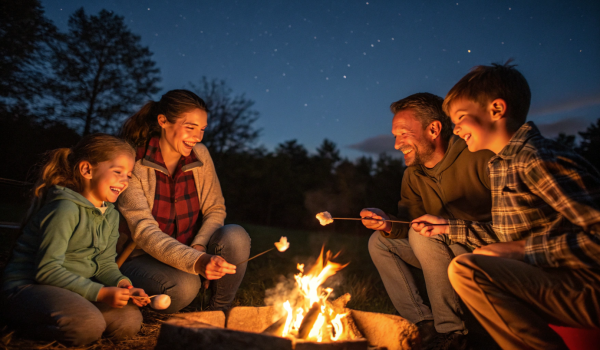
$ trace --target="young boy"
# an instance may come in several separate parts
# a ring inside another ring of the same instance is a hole
[[[492,197],[492,223],[484,223],[445,219],[427,215],[414,220],[435,224],[449,224],[445,227],[413,223],[413,228],[426,236],[446,233],[453,242],[479,246],[473,253],[456,257],[449,266],[449,277],[452,285],[472,312],[503,349],[568,349],[563,341],[547,324],[586,328],[600,328],[600,175],[594,167],[572,151],[551,140],[544,138],[532,122],[525,122],[530,103],[531,94],[526,80],[515,68],[507,64],[475,67],[450,90],[444,102],[444,109],[455,124],[454,133],[465,139],[470,151],[489,149],[496,154],[489,162]]]

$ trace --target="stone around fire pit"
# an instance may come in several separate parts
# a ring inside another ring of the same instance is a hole
[[[178,314],[162,325],[156,348],[157,350],[190,347],[198,349],[237,349],[252,350],[257,349],[272,350],[289,350],[294,349],[292,340],[261,333],[280,317],[274,307],[236,307],[231,309],[227,316],[222,312],[218,311]],[[299,341],[295,343],[295,350],[360,350],[373,349],[402,350],[420,350],[420,340],[417,327],[399,316],[345,309],[350,311],[352,319],[366,340],[349,340],[337,342],[320,343]]]

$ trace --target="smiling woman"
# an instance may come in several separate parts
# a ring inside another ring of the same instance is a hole
[[[246,264],[232,265],[249,258],[250,238],[242,227],[235,225],[224,225],[225,209],[224,200],[212,160],[206,147],[201,143],[207,123],[207,110],[205,102],[192,92],[185,90],[172,90],[163,95],[158,102],[151,101],[125,122],[122,133],[124,138],[137,147],[136,162],[129,188],[123,193],[117,205],[128,225],[123,225],[122,236],[128,235],[138,247],[122,267],[122,272],[151,294],[168,294],[173,302],[167,309],[161,311],[167,313],[176,312],[190,304],[198,293],[201,283],[200,275],[206,280],[212,280],[213,296],[208,308],[215,310],[228,308],[232,301],[245,273]]]

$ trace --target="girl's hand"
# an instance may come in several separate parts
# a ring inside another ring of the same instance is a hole
[[[236,266],[227,262],[227,261],[220,256],[216,255],[212,255],[205,253],[197,260],[195,268],[196,272],[202,275],[209,280],[214,280],[219,279],[226,274],[236,274]]]
[[[130,290],[125,288],[113,287],[102,287],[97,297],[97,301],[105,303],[109,305],[114,308],[123,308],[127,303],[129,299],[130,294]]]
[[[143,299],[141,298],[131,298],[132,302],[139,307],[143,307],[149,304],[151,301],[148,297],[148,296],[143,289],[139,288],[130,288],[129,291],[131,296],[135,296],[144,297]]]

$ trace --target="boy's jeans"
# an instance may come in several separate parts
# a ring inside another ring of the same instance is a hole
[[[468,252],[467,248],[459,244],[448,245],[447,235],[441,235],[431,238],[421,236],[411,228],[408,239],[390,239],[383,237],[379,231],[375,231],[369,241],[369,250],[371,257],[379,272],[389,296],[400,315],[411,322],[416,323],[425,320],[434,320],[436,330],[440,333],[447,333],[455,331],[466,332],[465,327],[461,318],[462,313],[458,297],[450,284],[447,273],[448,265],[455,256]],[[433,312],[424,304],[413,277],[407,264],[422,269],[425,279],[428,294]]]
[[[164,310],[155,310],[161,313],[175,313],[187,306],[196,298],[201,287],[201,280],[199,276],[179,270],[163,263],[148,254],[144,254],[125,263],[121,268],[121,272],[130,279],[135,287],[143,289],[148,295],[165,294],[171,297],[171,306]],[[213,233],[207,247],[207,253],[221,256],[228,262],[234,264],[246,260],[250,253],[250,238],[247,232],[239,225],[225,225]],[[213,280],[209,283],[213,293],[209,306],[209,310],[220,310],[227,309],[231,304],[244,276],[247,262],[238,266],[234,275],[226,275],[217,280]]]

